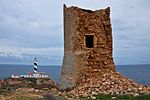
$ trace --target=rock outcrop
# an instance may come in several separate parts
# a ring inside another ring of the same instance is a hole
[[[58,90],[56,84],[53,80],[49,79],[33,79],[35,78],[31,79],[19,78],[17,79],[8,79],[0,80],[0,100],[17,100],[15,99],[19,100],[16,98],[20,98],[27,100],[31,99],[40,100],[38,99],[43,100],[44,96],[49,93],[54,93],[52,94],[56,95],[58,94]]]

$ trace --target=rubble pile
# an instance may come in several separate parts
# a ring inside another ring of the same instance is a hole
[[[81,80],[83,81],[77,85],[78,86],[74,88],[74,89],[67,93],[77,96],[76,97],[82,96],[85,97],[94,95],[103,94],[120,95],[131,95],[136,96],[146,94],[150,94],[150,87],[141,85],[134,82],[135,81],[130,80],[122,75],[120,73],[109,70],[110,71],[106,73],[106,72],[104,73],[100,76],[96,76]]]

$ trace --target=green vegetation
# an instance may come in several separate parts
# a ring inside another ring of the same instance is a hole
[[[146,95],[136,96],[129,96],[125,95],[119,96],[105,95],[95,95],[97,96],[86,97],[88,98],[83,98],[80,100],[150,100],[150,95]]]
[[[21,96],[17,96],[19,97],[14,97],[7,100],[41,100],[37,97],[31,97]]]
[[[36,80],[38,79],[34,78],[24,78],[28,81],[34,83],[36,83]]]

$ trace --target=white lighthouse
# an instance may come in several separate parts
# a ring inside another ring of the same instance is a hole
[[[15,74],[11,75],[11,78],[46,78],[50,77],[46,74],[44,73],[46,72],[40,72],[36,71],[38,70],[38,65],[37,58],[34,58],[34,65],[33,72],[28,72],[27,74],[23,75],[13,75]]]
[[[34,67],[33,72],[36,73],[37,73],[38,65],[37,58],[35,58],[34,61]]]

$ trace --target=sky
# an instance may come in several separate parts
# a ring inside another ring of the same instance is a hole
[[[63,60],[64,51],[63,50],[64,44],[63,33],[64,35],[63,28],[63,4],[66,4],[68,6],[77,6],[82,8],[94,10],[101,9],[108,7],[111,7],[111,13],[110,17],[111,17],[113,40],[113,53],[114,61],[116,65],[137,64],[150,64],[150,25],[149,27],[150,19],[150,0],[0,0],[0,64],[32,64],[34,57],[36,57],[41,65],[61,65]]]

